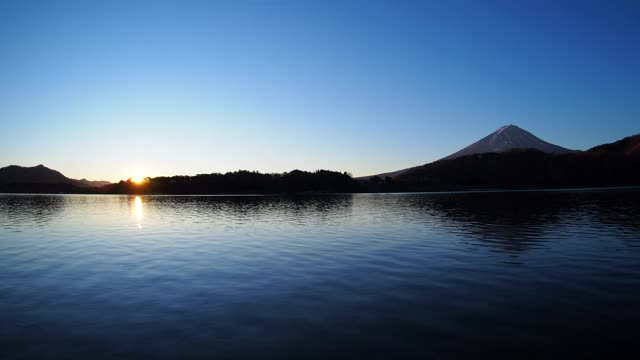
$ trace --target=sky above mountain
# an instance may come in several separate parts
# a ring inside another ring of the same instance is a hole
[[[640,132],[640,46],[640,1],[448,1],[444,2],[364,1],[171,1],[0,1],[0,166],[44,164],[74,178],[119,180],[143,171],[145,175],[194,174],[244,169],[274,172],[325,168],[365,175],[420,165],[450,154],[507,124],[515,124],[552,143],[572,149],[584,149]]]

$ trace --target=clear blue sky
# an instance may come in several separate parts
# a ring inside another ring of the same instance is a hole
[[[275,173],[294,169],[333,169],[363,175],[395,170],[432,161],[456,151],[505,124],[516,124],[549,141],[569,148],[584,149],[640,132],[640,2],[478,1],[407,2],[339,1],[174,1],[56,1],[0,1],[0,166],[45,164],[75,178],[119,180],[140,170],[149,176],[219,172],[244,169]]]

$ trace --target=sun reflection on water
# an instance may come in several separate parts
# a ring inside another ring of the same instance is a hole
[[[136,196],[134,200],[135,217],[136,217],[138,228],[142,228],[142,224],[141,224],[143,213],[143,207],[142,200],[140,196]]]

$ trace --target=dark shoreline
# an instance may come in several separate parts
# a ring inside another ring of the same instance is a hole
[[[562,188],[558,187],[550,188],[489,188],[485,189],[481,188],[452,190],[412,191],[380,191],[374,192],[370,191],[350,192],[290,192],[268,193],[160,193],[122,193],[86,192],[0,192],[0,195],[22,195],[26,196],[33,195],[118,195],[141,196],[189,196],[196,197],[200,196],[231,197],[235,197],[244,196],[249,197],[272,196],[303,196],[365,194],[394,194],[398,195],[405,194],[454,194],[477,193],[500,193],[545,192],[588,192],[592,191],[596,192],[613,191],[640,191],[640,185],[634,185],[632,186],[615,186],[593,187],[572,187]]]

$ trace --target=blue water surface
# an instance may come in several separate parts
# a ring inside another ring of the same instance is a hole
[[[302,196],[116,196],[94,195],[0,195],[0,359],[163,359],[392,357],[449,358],[486,356],[499,357],[578,357],[596,354],[636,354],[640,320],[640,191],[558,191],[422,194],[365,194]]]

